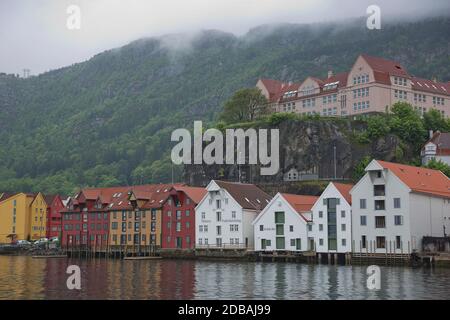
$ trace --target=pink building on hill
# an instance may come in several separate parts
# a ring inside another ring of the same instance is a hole
[[[260,79],[256,85],[268,99],[274,112],[293,112],[305,115],[340,116],[350,116],[387,111],[395,102],[406,102],[412,104],[421,114],[431,109],[437,109],[446,117],[450,117],[450,82],[444,83],[418,78],[409,74],[404,67],[397,62],[363,54],[359,56],[349,72],[341,73],[335,75],[330,71],[326,79],[311,77],[306,78],[302,83],[284,83],[276,80]]]

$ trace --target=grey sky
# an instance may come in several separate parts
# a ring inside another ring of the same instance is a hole
[[[339,20],[349,17],[360,17],[366,15],[366,8],[373,3],[381,7],[383,17],[389,16],[410,18],[450,13],[450,1],[446,0],[425,1],[421,0],[0,0],[0,72],[21,73],[23,68],[30,68],[32,75],[85,60],[101,51],[120,46],[141,37],[158,36],[169,33],[192,32],[204,29],[217,29],[241,35],[257,25],[275,23],[304,23]],[[81,29],[69,31],[66,26],[67,15],[66,10],[71,3],[81,7]]]

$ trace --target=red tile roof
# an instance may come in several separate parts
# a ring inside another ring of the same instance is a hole
[[[450,179],[441,172],[437,170],[394,163],[376,160],[382,167],[391,171],[414,192],[428,194],[446,198],[450,198]]]
[[[361,54],[362,57],[369,65],[374,71],[378,71],[383,73],[387,73],[390,75],[403,77],[408,78],[410,77],[406,70],[400,63],[395,61],[377,57],[370,56],[366,54]]]
[[[281,193],[282,196],[296,211],[304,220],[309,221],[311,221],[302,214],[311,211],[312,208],[315,203],[319,198],[319,197],[314,196],[300,195]]]
[[[412,77],[411,79],[412,83],[412,88],[413,90],[429,92],[431,93],[443,95],[450,95],[450,88],[448,84],[446,83],[436,82],[432,80],[425,79],[416,77]]]
[[[352,203],[350,192],[354,185],[352,184],[344,184],[340,183],[332,182],[333,184],[338,190],[345,199],[349,204],[353,204]]]
[[[204,188],[195,187],[183,186],[176,186],[173,188],[177,191],[181,191],[185,193],[195,204],[198,204],[203,198],[207,193],[207,190]]]
[[[214,180],[217,185],[221,188],[225,189],[240,205],[243,209],[258,210],[262,210],[270,202],[271,198],[269,195],[255,185],[251,184],[238,183]]]

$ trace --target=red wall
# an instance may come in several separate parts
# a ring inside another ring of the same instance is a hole
[[[195,213],[194,209],[196,205],[193,201],[189,199],[183,191],[173,191],[171,195],[165,203],[164,202],[162,213],[162,244],[161,248],[172,249],[178,248],[185,249],[192,249],[195,245]],[[181,210],[181,215],[179,219],[177,219],[176,212]],[[177,222],[181,223],[181,229],[177,232]],[[177,238],[181,240],[181,247],[177,247]],[[186,210],[189,210],[189,216],[186,216]],[[189,244],[187,240],[188,236],[191,239]],[[180,206],[175,206],[178,200]],[[169,217],[168,212],[171,211],[171,216]],[[188,198],[191,203],[186,203]],[[189,228],[187,227],[187,223],[189,223]],[[169,198],[172,200],[170,204]],[[170,235],[170,243],[168,238]]]

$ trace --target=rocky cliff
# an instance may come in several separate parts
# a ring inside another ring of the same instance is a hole
[[[399,139],[392,134],[378,139],[368,144],[359,143],[357,138],[365,129],[365,123],[357,120],[333,119],[321,119],[317,120],[286,120],[275,126],[263,126],[269,129],[278,128],[280,135],[280,170],[275,176],[260,176],[260,165],[185,165],[184,170],[184,182],[198,186],[204,186],[212,179],[220,179],[234,181],[239,181],[239,169],[241,173],[241,182],[246,182],[258,184],[277,184],[289,179],[289,173],[291,173],[291,180],[330,180],[335,178],[343,180],[351,180],[354,166],[366,156],[377,159],[395,161],[401,144]],[[402,145],[402,155],[407,156],[412,153]]]

